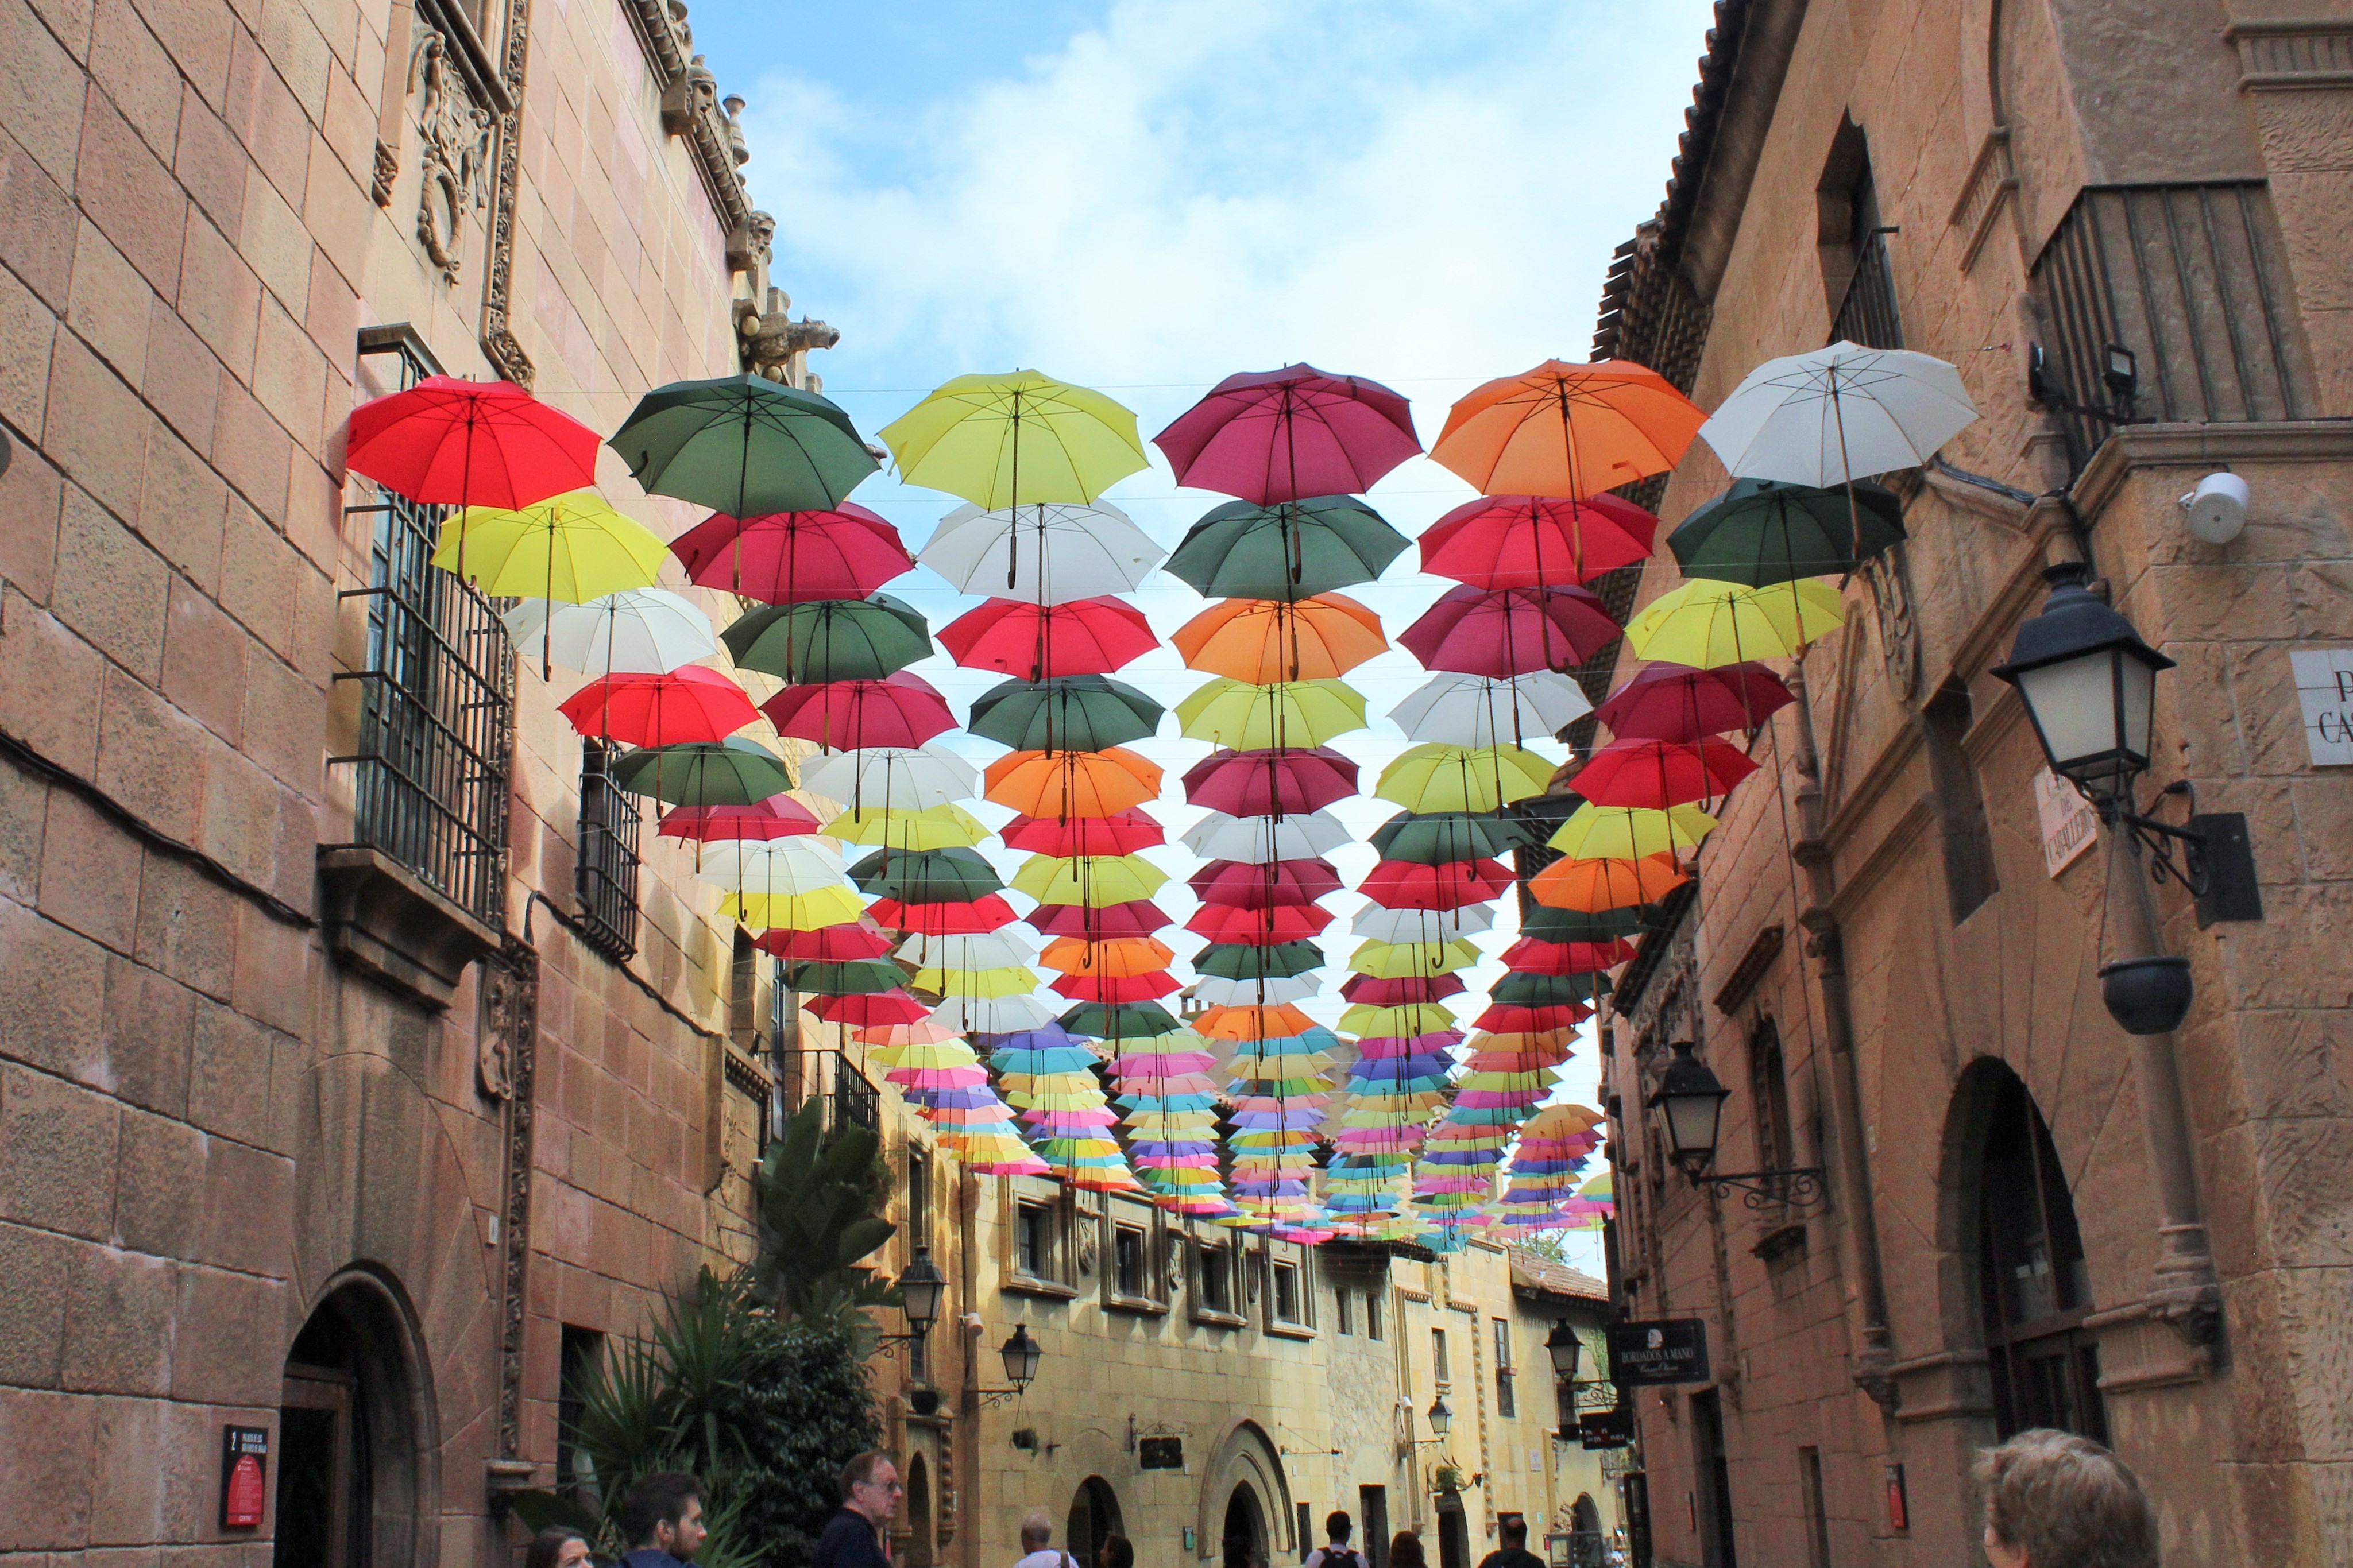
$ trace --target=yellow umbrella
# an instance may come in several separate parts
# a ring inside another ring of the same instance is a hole
[[[1026,966],[1016,965],[982,969],[955,969],[927,967],[917,970],[912,982],[917,989],[941,994],[990,998],[1026,994],[1038,988],[1038,976]]]
[[[1637,658],[1707,668],[1755,659],[1787,657],[1844,622],[1843,602],[1835,588],[1814,579],[1799,579],[1762,587],[1704,578],[1690,580],[1649,604],[1627,624],[1626,641]]]
[[[1716,819],[1694,805],[1679,805],[1662,809],[1597,805],[1588,802],[1568,817],[1547,843],[1567,857],[1582,858],[1638,859],[1643,857],[1696,846],[1716,825]]]
[[[1476,946],[1460,938],[1441,942],[1388,942],[1366,941],[1350,956],[1348,970],[1379,979],[1425,978],[1475,966],[1482,957]]]
[[[1416,813],[1494,811],[1507,802],[1545,793],[1556,766],[1536,753],[1514,746],[1468,747],[1431,742],[1408,748],[1383,770],[1374,794]]]
[[[1042,904],[1100,908],[1148,899],[1168,880],[1166,872],[1140,856],[1058,858],[1039,855],[1028,858],[1008,885]]]
[[[950,379],[877,434],[892,453],[902,479],[948,492],[991,510],[1034,502],[1091,502],[1114,480],[1149,466],[1133,412],[1101,393],[1023,369],[1008,375],[972,374]]]
[[[846,883],[796,895],[753,893],[728,896],[721,904],[721,918],[739,921],[747,927],[761,929],[816,930],[857,921],[864,914],[864,901]]]
[[[669,547],[643,525],[616,510],[593,491],[580,489],[515,510],[471,507],[457,512],[444,528],[431,564],[455,572],[462,557],[465,578],[489,596],[534,597],[580,604],[626,590],[652,586]]]
[[[1356,1003],[1345,1010],[1336,1026],[1341,1033],[1360,1037],[1411,1037],[1450,1029],[1457,1019],[1452,1010],[1439,1003],[1423,1003],[1380,1006]]]
[[[1327,679],[1257,685],[1222,677],[1208,682],[1177,704],[1184,736],[1238,750],[1321,746],[1335,737],[1366,727],[1365,698],[1343,681]]]
[[[908,851],[975,847],[989,837],[989,829],[968,811],[952,804],[914,811],[878,807],[846,811],[823,826],[821,833],[855,844]]]

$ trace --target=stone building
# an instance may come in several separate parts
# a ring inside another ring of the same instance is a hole
[[[2341,749],[2310,728],[2291,656],[2352,646],[2353,368],[2344,224],[2353,206],[2353,7],[2238,0],[1722,0],[1664,202],[1611,269],[1595,353],[1651,363],[1712,407],[1759,361],[1841,340],[1924,351],[1956,363],[1984,416],[1925,468],[1896,475],[1909,541],[1843,586],[1848,620],[1799,662],[1800,700],[1755,738],[1759,763],[1697,856],[1696,894],[1662,906],[1606,1018],[1619,1305],[1628,1318],[1704,1321],[1714,1381],[1641,1394],[1638,1500],[1660,1564],[1949,1563],[1975,1538],[1972,1455],[2022,1426],[2062,1426],[2113,1443],[2157,1499],[2169,1562],[2333,1563],[2353,1555],[2344,1343],[2353,1192],[2344,824],[2353,805]],[[1989,673],[2044,599],[2043,566],[2075,558],[2175,669],[2160,677],[2147,812],[2244,814],[2261,911],[2200,910],[2178,881],[2153,889],[2163,951],[2189,958],[2197,1000],[2173,1035],[2127,1037],[2103,1008],[2098,966],[2132,952],[2124,880],[2066,788],[2052,789],[2016,692]],[[1670,1166],[1645,1101],[1681,1040],[1729,1088],[1718,1170],[1824,1172],[1821,1203],[1699,1187]],[[2222,468],[2251,486],[2250,521],[2225,544],[2193,539],[2176,498]],[[1703,443],[1664,484],[1659,510],[1672,523],[1725,483]],[[1662,559],[1639,585],[1644,600],[1675,581]]]

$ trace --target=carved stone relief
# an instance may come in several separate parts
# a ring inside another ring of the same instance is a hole
[[[416,108],[421,174],[417,235],[447,283],[457,283],[462,269],[462,247],[470,218],[487,205],[485,181],[496,118],[477,99],[452,55],[452,41],[438,28],[421,19],[409,68],[408,89]]]
[[[534,1160],[536,1011],[539,974],[537,952],[512,936],[499,958],[484,966],[485,985],[495,989],[487,1035],[499,1037],[497,1053],[505,1065],[509,1089],[505,1118],[505,1195],[501,1236],[501,1298],[499,1444],[501,1456],[512,1459],[522,1447],[526,1277],[530,1248],[532,1177]]]
[[[812,391],[821,390],[821,383],[807,368],[807,353],[814,349],[829,349],[839,342],[839,331],[822,321],[789,318],[790,296],[772,285],[766,291],[766,310],[762,310],[747,299],[735,303],[736,326],[744,366],[754,374],[790,385]],[[759,237],[762,250],[765,250],[765,237]]]
[[[536,371],[511,328],[514,240],[519,199],[521,108],[524,93],[530,27],[530,0],[505,0],[505,16],[497,35],[504,43],[498,76],[511,108],[499,122],[489,219],[489,262],[483,297],[480,343],[488,358],[503,377],[529,388]]]
[[[1886,552],[1867,561],[1856,576],[1870,589],[1883,659],[1898,700],[1908,702],[1916,695],[1922,677],[1922,649],[1904,543],[1898,542]]]

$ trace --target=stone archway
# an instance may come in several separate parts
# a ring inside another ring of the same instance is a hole
[[[1229,1496],[1221,1525],[1219,1547],[1222,1568],[1264,1568],[1271,1561],[1264,1507],[1254,1487],[1247,1480],[1237,1482]]]
[[[353,1268],[333,1278],[296,1336],[285,1360],[276,1470],[276,1520],[272,1560],[279,1568],[426,1568],[438,1558],[438,1423],[413,1310],[397,1283],[370,1269]]]
[[[1067,1551],[1082,1568],[1093,1568],[1103,1541],[1113,1535],[1124,1534],[1124,1518],[1117,1496],[1111,1485],[1100,1476],[1089,1476],[1075,1490],[1066,1518],[1064,1542]]]
[[[1229,1513],[1236,1505],[1237,1490],[1247,1494],[1242,1509],[1257,1510],[1256,1543],[1270,1564],[1298,1545],[1289,1538],[1293,1510],[1286,1475],[1275,1445],[1259,1424],[1244,1418],[1229,1428],[1213,1450],[1204,1469],[1197,1504],[1197,1553],[1201,1560],[1216,1560],[1222,1552]]]
[[[918,1451],[908,1457],[904,1479],[907,1541],[900,1561],[904,1568],[934,1568],[936,1523],[929,1471],[925,1457]]]

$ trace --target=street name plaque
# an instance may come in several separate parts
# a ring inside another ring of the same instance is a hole
[[[1609,1325],[1607,1331],[1612,1369],[1611,1380],[1620,1385],[1658,1385],[1708,1382],[1711,1375],[1704,1320],[1696,1319],[1620,1322]]]

